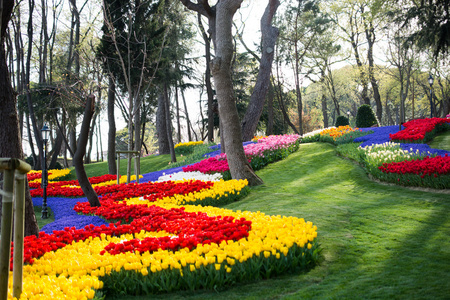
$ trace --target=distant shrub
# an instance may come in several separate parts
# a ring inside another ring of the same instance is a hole
[[[349,125],[349,119],[347,117],[343,116],[338,116],[337,120],[336,121],[335,127],[344,126]]]
[[[64,169],[64,167],[61,163],[57,161],[55,164],[54,168],[52,169],[56,169],[60,170]]]
[[[34,160],[31,154],[30,156],[29,156],[25,158],[25,162],[32,166],[33,168],[34,164]]]
[[[379,126],[378,120],[377,119],[370,105],[364,104],[358,108],[356,119],[356,127],[363,128],[371,127],[375,125]]]

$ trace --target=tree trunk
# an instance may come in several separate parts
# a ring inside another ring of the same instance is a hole
[[[70,147],[72,150],[72,152],[74,155],[77,150],[77,146],[76,131],[76,123],[74,125],[72,122],[76,122],[76,120],[74,119],[69,125],[69,133],[68,131],[69,137],[69,141]]]
[[[261,19],[262,49],[262,53],[260,62],[258,75],[254,89],[250,98],[250,102],[245,113],[242,123],[242,139],[245,141],[250,141],[254,135],[264,107],[264,103],[270,83],[270,76],[271,72],[275,46],[279,33],[278,28],[272,26],[272,20],[280,3],[278,0],[270,0]]]
[[[214,104],[213,102],[214,96],[211,81],[211,72],[210,68],[211,62],[211,37],[207,35],[202,23],[201,19],[201,15],[199,12],[197,15],[198,19],[198,23],[205,45],[205,57],[206,63],[205,78],[205,82],[208,100],[208,123],[207,127],[208,135],[208,142],[214,142],[214,107],[213,109]]]
[[[39,53],[39,83],[45,83],[46,81],[47,66],[48,46],[49,39],[47,25],[47,14],[48,6],[46,0],[41,0],[41,21],[42,19],[41,28],[40,40]]]
[[[108,89],[108,98],[107,102],[108,102],[107,106],[108,122],[109,127],[108,136],[108,152],[107,156],[108,162],[108,168],[109,174],[117,174],[117,169],[115,160],[116,144],[115,140],[116,132],[115,117],[114,113],[115,95],[115,86],[114,79],[110,76],[109,80]]]
[[[292,129],[296,134],[300,134],[299,133],[297,129],[294,124],[290,121],[289,117],[285,108],[281,84],[279,81],[277,92],[278,90],[277,97],[284,120]]]
[[[370,82],[373,90],[373,94],[376,106],[376,115],[380,123],[382,119],[382,104],[378,86],[375,76],[373,52],[373,48],[375,41],[375,35],[373,25],[370,21],[369,25],[370,27],[366,29],[366,36],[368,43],[368,54],[367,52],[369,67],[368,73]]]
[[[87,98],[85,109],[78,140],[77,149],[74,155],[73,160],[73,164],[75,168],[78,181],[83,192],[87,198],[91,206],[101,206],[97,195],[88,179],[84,166],[83,162],[83,158],[86,153],[86,148],[88,140],[91,120],[94,113],[95,105],[95,96],[90,94]]]
[[[164,91],[162,89],[158,97],[158,103],[156,119],[156,127],[158,138],[159,155],[160,154],[170,154],[170,150],[167,132],[166,122],[165,101]]]
[[[268,94],[268,98],[267,109],[268,119],[266,129],[266,136],[273,135],[274,131],[274,116],[273,103],[275,91],[274,93],[274,87],[272,81],[270,81],[270,84]]]
[[[271,26],[272,20],[280,3],[278,0],[270,0],[261,19],[262,45],[262,53],[260,62],[260,66],[255,86],[250,99],[250,102],[242,122],[242,131],[243,141],[250,141],[253,137],[255,132],[264,107],[265,98],[270,84],[270,79],[272,64],[274,56],[274,52],[275,44],[279,34],[278,28]]]
[[[14,1],[5,1],[1,0],[3,3],[3,11],[1,11],[0,28],[0,118],[2,121],[0,129],[0,157],[6,157],[24,159],[23,155],[22,144],[20,133],[18,116],[16,108],[17,102],[16,96],[12,88],[6,60],[6,55],[4,47],[4,40],[6,33],[6,29],[8,25],[14,5]],[[27,184],[26,183],[25,200],[25,226],[24,231],[26,236],[31,235],[38,235],[39,230],[34,213],[33,205]],[[0,220],[2,211],[0,204]]]
[[[170,115],[170,103],[168,95],[168,90],[167,85],[165,82],[163,87],[164,91],[164,98],[165,112],[165,116],[166,128],[167,132],[166,132],[169,145],[169,150],[171,157],[171,162],[176,162],[176,157],[175,153],[173,140],[172,135],[172,127]]]
[[[177,127],[177,142],[180,143],[181,143],[181,130],[180,115],[180,111],[178,93],[178,88],[179,87],[175,86],[175,99],[176,109]]]
[[[192,141],[191,129],[192,125],[191,126],[189,115],[186,101],[184,93],[184,92],[181,88],[181,94],[185,111],[186,122],[188,135],[188,141]],[[195,129],[194,131],[192,127],[192,131],[194,132],[195,135]]]
[[[63,138],[61,130],[58,129],[54,145],[52,148],[53,150],[53,154],[49,165],[49,169],[54,169],[56,166],[57,159],[62,146]]]
[[[232,19],[243,0],[223,0],[217,3],[216,18],[216,57],[213,59],[211,67],[217,94],[220,118],[222,122],[224,140],[226,144],[227,159],[229,166],[231,175],[233,179],[247,179],[250,186],[261,185],[263,182],[253,171],[248,161],[243,148],[240,124],[234,96],[234,92],[231,77],[231,61],[233,53],[232,28]]]

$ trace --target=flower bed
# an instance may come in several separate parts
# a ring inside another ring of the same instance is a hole
[[[72,296],[76,297],[85,296],[90,299],[95,296],[95,291],[101,289],[108,294],[124,293],[129,295],[164,292],[183,289],[213,288],[239,282],[262,279],[300,267],[311,266],[317,258],[318,252],[316,240],[317,228],[312,223],[293,217],[267,216],[261,213],[239,212],[211,207],[203,208],[196,206],[177,207],[160,205],[152,206],[156,213],[151,219],[141,218],[128,225],[114,225],[98,227],[90,226],[77,232],[69,228],[62,232],[54,233],[54,236],[65,237],[64,246],[56,250],[50,250],[24,267],[24,289],[23,298],[32,298],[52,294],[52,298]]]
[[[48,180],[53,180],[60,179],[66,176],[70,173],[70,169],[63,169],[59,170],[57,169],[53,169],[48,171]],[[28,174],[27,172],[27,178],[30,183],[33,182],[40,184],[41,183],[42,171],[31,170]]]
[[[436,173],[432,176],[427,176],[423,177],[419,174],[406,172],[406,168],[404,173],[389,173],[383,172],[378,168],[385,163],[396,163],[405,162],[413,160],[418,161],[422,161],[420,167],[425,170],[436,168],[434,161],[439,161],[438,157],[444,157],[450,155],[450,151],[430,148],[427,144],[411,143],[395,143],[391,141],[391,137],[398,136],[399,126],[387,126],[376,128],[363,128],[362,131],[373,131],[373,133],[355,139],[354,142],[362,142],[358,148],[347,147],[348,155],[363,165],[371,175],[380,180],[403,185],[445,189],[450,187],[450,174],[445,173]],[[433,119],[424,119],[430,122],[437,122]],[[436,160],[424,159],[426,157],[431,158],[435,157]]]
[[[446,189],[450,188],[450,156],[446,155],[442,156],[431,157],[427,156],[420,159],[407,160],[399,162],[384,163],[378,168],[381,172],[380,179],[387,181],[409,186],[415,186],[428,187],[440,189]]]
[[[297,151],[300,143],[300,135],[283,135],[281,136],[271,136],[260,139],[255,143],[251,143],[244,146],[244,150],[249,162],[254,170],[258,170],[270,163],[286,158],[291,153]],[[208,174],[217,173],[222,173],[224,179],[230,179],[229,168],[226,154],[224,153],[206,159],[192,165],[183,168],[183,172],[190,172],[197,171]]]
[[[353,128],[348,125],[344,125],[346,126],[332,127],[322,130],[319,134],[318,140],[322,142],[327,142],[336,145],[353,142],[357,138],[368,134],[371,132],[364,132],[358,128]]]
[[[77,216],[84,219],[97,218],[96,225],[88,225],[83,228],[68,226],[50,233],[41,232],[38,237],[25,237],[25,243],[23,293],[20,299],[65,298],[90,299],[116,294],[145,294],[187,289],[215,288],[235,283],[263,279],[286,271],[313,266],[318,259],[317,226],[296,217],[267,216],[259,212],[233,211],[212,207],[240,199],[248,190],[246,180],[220,180],[217,175],[210,177],[204,175],[183,173],[161,178],[161,182],[121,185],[109,184],[108,178],[91,178],[90,182],[98,182],[94,188],[101,197],[101,207],[90,207],[88,202],[79,201],[75,206],[76,211],[90,216]],[[265,151],[279,152],[270,159],[279,159],[298,148],[298,137],[289,142],[288,137],[278,139],[265,138],[274,143],[247,149],[253,158],[258,155],[274,155]],[[80,189],[75,181],[60,183],[51,183],[48,188],[56,195],[80,196]],[[57,202],[68,212],[72,210],[67,204],[78,200],[69,198],[57,198]],[[100,217],[114,222],[102,225]],[[35,197],[41,193],[37,187]],[[48,203],[53,203],[54,198],[50,197]]]
[[[450,129],[450,120],[446,118],[434,118],[428,119],[417,119],[409,121],[403,124],[404,129],[394,134],[390,134],[390,139],[393,141],[419,143],[425,143],[433,138],[438,132]]]
[[[87,213],[100,215],[104,217],[134,219],[128,224],[114,223],[98,226],[90,225],[82,229],[68,228],[48,234],[42,233],[37,237],[26,237],[25,244],[24,290],[22,299],[39,298],[52,292],[52,298],[72,296],[77,298],[84,297],[91,299],[100,291],[112,294],[120,293],[133,294],[153,293],[184,289],[213,288],[233,283],[265,278],[300,267],[304,268],[314,264],[318,257],[317,228],[310,223],[294,217],[268,216],[260,213],[238,212],[211,207],[203,207],[188,205],[181,207],[170,196],[154,202],[143,197],[121,201],[112,195],[100,208],[80,209]],[[246,181],[217,181],[211,194],[217,198],[227,185],[231,187],[228,194],[239,196],[239,192],[246,188]],[[80,208],[88,208],[86,204],[79,203]],[[198,193],[198,198],[206,198],[204,194]],[[239,183],[240,187],[230,185]]]

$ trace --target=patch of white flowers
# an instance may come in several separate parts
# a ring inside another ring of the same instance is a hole
[[[321,132],[328,129],[337,128],[334,126],[333,126],[326,128],[322,129],[318,129],[314,131],[306,133],[307,134],[302,135],[302,137],[306,137],[313,136],[320,133]]]
[[[160,176],[158,179],[158,182],[169,181],[191,180],[212,181],[219,181],[223,179],[222,175],[221,173],[209,174],[205,174],[198,171],[193,171],[195,172],[180,172],[172,174]]]
[[[427,155],[432,156],[430,152],[421,154],[419,150],[414,151],[411,147],[409,151],[401,149],[400,143],[388,142],[381,144],[376,144],[369,146],[363,147],[359,147],[360,151],[363,151],[365,155],[365,159],[368,164],[376,166],[380,166],[384,163],[398,162],[415,159],[421,158]]]

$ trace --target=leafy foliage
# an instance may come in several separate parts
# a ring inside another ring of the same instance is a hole
[[[378,121],[370,105],[364,104],[358,108],[356,119],[356,127],[363,128],[372,127],[373,125],[377,125],[378,127]]]
[[[343,116],[338,116],[336,122],[335,127],[344,126],[349,125],[349,119],[347,117]]]

